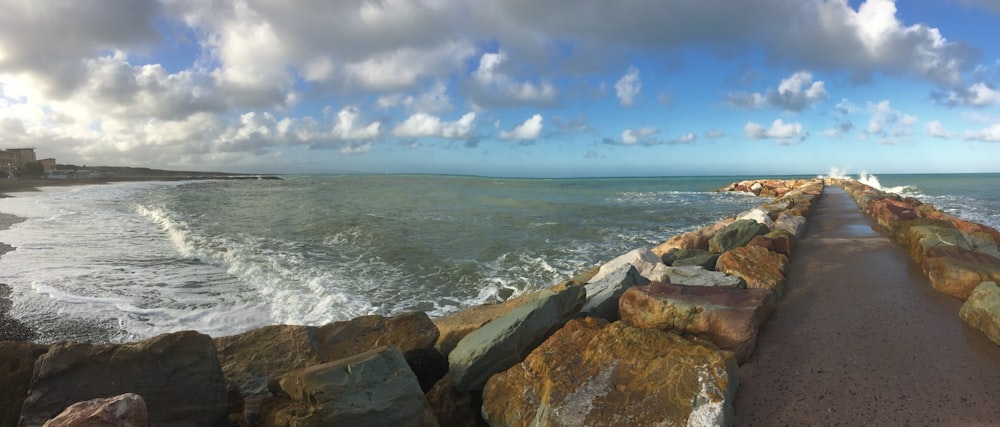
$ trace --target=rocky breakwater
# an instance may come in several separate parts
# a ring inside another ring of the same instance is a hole
[[[737,367],[753,353],[757,332],[784,288],[784,271],[797,239],[805,230],[805,215],[823,187],[821,181],[761,181],[758,193],[779,195],[751,211],[675,237],[652,249],[640,248],[612,260],[562,284],[498,304],[479,306],[432,321],[425,313],[408,313],[393,317],[367,316],[321,326],[275,325],[216,339],[194,332],[178,332],[128,344],[61,343],[50,346],[12,341],[0,342],[0,425],[41,425],[51,419],[114,420],[119,424],[280,426],[303,425],[451,425],[731,425],[732,405],[738,386]]]
[[[960,316],[965,322],[982,331],[995,343],[1000,344],[1000,288],[996,285],[1000,278],[1000,232],[988,226],[964,220],[938,210],[932,205],[913,198],[885,192],[853,180],[830,180],[830,184],[842,186],[854,198],[860,209],[873,219],[890,238],[905,248],[909,257],[920,266],[935,290],[965,301],[960,311]]]

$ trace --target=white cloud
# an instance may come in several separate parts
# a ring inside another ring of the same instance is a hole
[[[346,107],[337,113],[337,117],[333,129],[333,136],[341,140],[349,141],[360,140],[368,140],[376,138],[380,135],[381,127],[381,122],[375,121],[368,124],[359,124],[360,118],[360,113],[357,107]]]
[[[475,47],[468,43],[448,42],[431,49],[421,49],[406,47],[366,58],[362,61],[346,64],[345,69],[350,79],[365,88],[382,91],[400,89],[414,86],[423,78],[441,76],[461,67],[464,61],[475,53]]]
[[[662,133],[659,129],[652,127],[644,127],[636,129],[627,129],[623,131],[619,140],[611,138],[604,138],[603,143],[611,145],[622,145],[629,146],[642,145],[646,146],[667,145],[672,145],[692,143],[696,141],[697,137],[694,133],[690,132],[681,135],[674,139],[661,139],[656,136]]]
[[[967,131],[964,139],[985,142],[1000,142],[1000,124],[996,124],[978,131]]]
[[[644,139],[660,133],[659,129],[648,127],[644,127],[636,130],[628,129],[622,132],[621,140],[624,145],[633,145]]]
[[[473,73],[473,78],[476,84],[476,90],[471,95],[474,103],[478,105],[540,104],[548,104],[555,101],[557,94],[556,86],[548,82],[534,83],[525,81],[519,82],[510,77],[502,71],[502,65],[507,59],[506,53],[501,50],[495,53],[485,53],[481,56],[478,68]]]
[[[884,100],[877,103],[869,103],[868,108],[871,116],[865,129],[865,132],[870,135],[886,137],[889,136],[905,136],[912,133],[911,128],[918,122],[918,118],[914,116],[902,113],[892,108],[889,100]]]
[[[780,119],[776,119],[769,128],[749,120],[744,127],[744,131],[746,136],[752,139],[774,139],[780,144],[792,144],[805,139],[808,135],[801,124],[796,122],[790,123],[786,123]]]
[[[389,109],[394,107],[401,106],[412,112],[437,113],[450,110],[452,107],[451,101],[447,91],[448,87],[446,83],[442,81],[437,81],[424,91],[416,96],[399,94],[400,93],[379,96],[376,101],[376,106],[382,109]]]
[[[810,107],[823,100],[827,97],[824,81],[812,81],[812,74],[805,71],[800,71],[781,81],[777,90],[768,89],[766,93],[742,93],[730,94],[728,98],[730,103],[738,107],[749,108],[776,108],[788,111],[798,112]]]
[[[500,138],[507,140],[533,140],[539,138],[543,125],[543,117],[539,114],[534,114],[534,115],[510,131],[504,131],[500,132]]]
[[[419,137],[437,137],[451,139],[464,139],[470,137],[475,129],[474,127],[475,113],[470,112],[462,116],[459,120],[452,122],[443,122],[438,117],[423,113],[417,113],[411,116],[393,130],[393,134],[398,137],[408,138]]]
[[[624,106],[632,106],[635,98],[641,90],[641,84],[639,72],[634,66],[630,66],[626,73],[614,85],[619,102]]]
[[[954,134],[945,130],[941,122],[935,120],[927,123],[927,134],[932,137],[944,139],[950,139],[954,138]]]

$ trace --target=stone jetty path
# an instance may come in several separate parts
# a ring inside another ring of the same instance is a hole
[[[873,221],[864,215],[843,188],[828,185],[813,207],[806,234],[800,241],[787,273],[788,288],[767,322],[761,327],[755,353],[739,370],[741,385],[735,404],[736,425],[1000,425],[1000,348],[976,330],[964,324],[956,314],[963,302],[935,291],[903,249],[872,228]]]

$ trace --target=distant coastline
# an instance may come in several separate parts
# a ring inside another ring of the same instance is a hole
[[[207,180],[254,180],[258,179],[273,180],[283,179],[278,175],[272,174],[256,174],[209,172],[175,171],[128,167],[94,167],[93,169],[101,173],[100,177],[90,178],[68,179],[0,179],[0,198],[8,197],[5,193],[11,192],[38,191],[38,187],[70,186],[107,184],[117,182],[156,181]]]

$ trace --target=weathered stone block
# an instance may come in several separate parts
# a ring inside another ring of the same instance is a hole
[[[964,322],[981,331],[995,344],[1000,345],[1000,286],[995,282],[983,282],[975,288],[960,309],[960,317]]]

